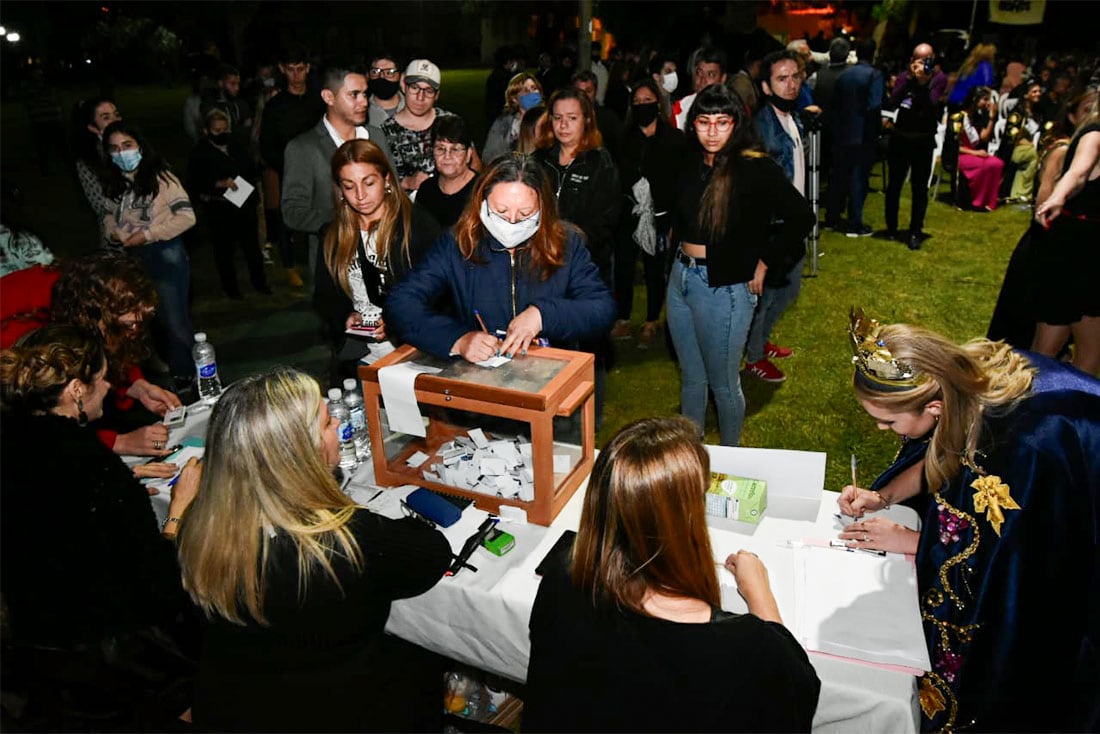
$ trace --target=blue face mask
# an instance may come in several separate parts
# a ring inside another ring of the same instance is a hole
[[[526,111],[540,104],[542,100],[542,96],[540,92],[534,91],[519,96],[518,100],[521,111]]]
[[[121,171],[129,173],[135,171],[138,167],[142,159],[142,155],[140,149],[130,149],[117,152],[111,153],[111,160]]]

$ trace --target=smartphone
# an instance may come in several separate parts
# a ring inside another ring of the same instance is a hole
[[[565,530],[555,543],[548,553],[544,556],[535,570],[536,575],[541,577],[554,559],[561,557],[565,557],[572,549],[576,536],[576,532],[572,530]]]
[[[932,74],[934,67],[934,59],[931,57],[927,57],[923,59],[924,66],[924,70],[926,74]]]
[[[172,427],[184,424],[186,419],[186,406],[179,406],[181,407],[174,408],[166,412],[163,419],[164,425]]]

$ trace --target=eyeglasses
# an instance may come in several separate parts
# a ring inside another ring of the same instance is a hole
[[[436,97],[439,91],[427,85],[423,86],[416,85],[414,86],[408,86],[407,90],[410,96],[422,96],[430,99]]]
[[[399,75],[399,71],[395,68],[381,68],[375,67],[369,69],[369,76],[372,78],[384,77],[387,79],[391,79],[395,78]]]
[[[715,120],[702,119],[701,117],[694,120],[694,127],[699,132],[705,132],[712,128],[722,133],[730,131],[734,125],[733,119],[726,117]]]
[[[432,148],[435,155],[441,158],[451,156],[458,157],[462,157],[468,150],[467,146],[463,145],[446,146],[442,145],[437,145]]]

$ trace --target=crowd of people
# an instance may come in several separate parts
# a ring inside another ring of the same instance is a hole
[[[610,55],[582,71],[567,48],[528,73],[522,47],[504,47],[486,82],[484,146],[463,118],[441,107],[443,72],[430,58],[402,59],[388,51],[315,65],[309,50],[293,44],[243,92],[239,70],[222,64],[196,85],[183,113],[195,146],[178,176],[109,97],[88,98],[76,111],[76,175],[99,224],[101,250],[60,264],[13,235],[4,240],[4,341],[0,359],[3,430],[3,596],[21,667],[35,671],[33,701],[59,721],[157,729],[178,715],[209,729],[418,729],[439,724],[419,717],[442,699],[440,671],[382,633],[391,600],[421,593],[438,581],[452,558],[445,538],[411,518],[391,522],[355,505],[339,490],[336,429],[315,378],[286,367],[236,381],[213,408],[203,461],[180,467],[158,461],[169,453],[163,415],[194,397],[187,232],[204,219],[224,295],[242,299],[233,259],[241,251],[254,292],[270,295],[259,224],[279,255],[292,288],[308,285],[331,348],[330,379],[349,376],[403,342],[440,357],[477,362],[547,344],[594,354],[598,426],[617,345],[634,336],[630,315],[639,258],[647,296],[640,346],[666,335],[680,370],[680,418],[649,418],[617,431],[593,468],[575,551],[543,580],[532,619],[527,730],[727,728],[809,730],[821,687],[813,667],[781,620],[760,559],[742,552],[724,561],[748,603],[749,615],[723,613],[703,515],[709,468],[702,440],[708,403],[714,400],[721,445],[738,446],[746,410],[741,379],[786,380],[775,361],[796,353],[771,336],[799,294],[808,238],[815,226],[808,136],[822,135],[823,227],[857,238],[875,234],[920,250],[934,157],[952,150],[957,202],[982,211],[1009,200],[1034,205],[1034,221],[1012,258],[990,338],[960,347],[915,326],[884,327],[853,313],[856,397],[875,423],[904,437],[898,458],[870,488],[844,487],[839,510],[857,518],[840,536],[855,546],[915,554],[933,670],[921,678],[922,724],[929,728],[1087,728],[1098,725],[1095,595],[1100,494],[1100,256],[1100,121],[1093,69],[1064,58],[1002,76],[992,44],[977,44],[957,71],[921,42],[897,74],[876,61],[875,42],[836,35],[825,54],[803,41],[750,50],[735,70],[723,48]],[[885,232],[873,233],[862,213],[882,134],[888,134]],[[634,677],[652,669],[675,680],[662,706],[631,708]],[[738,653],[756,655],[761,667],[697,689],[690,675]],[[53,456],[95,481],[64,482],[65,501],[43,491],[36,470]],[[183,468],[159,531],[140,478],[172,476]],[[913,532],[863,513],[916,500],[925,529]],[[1071,612],[1056,634],[1028,638],[1050,600]],[[1064,700],[1061,713],[1034,718],[1034,661],[1043,663],[1042,698]],[[64,543],[35,544],[30,514],[57,517]],[[784,706],[731,707],[728,688]],[[908,231],[899,228],[900,196],[907,179],[913,191]],[[78,595],[85,612],[77,623],[67,612]],[[131,470],[119,455],[150,457]],[[75,659],[84,674],[65,677]]]

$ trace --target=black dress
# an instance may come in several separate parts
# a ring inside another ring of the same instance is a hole
[[[1100,316],[1100,248],[1097,244],[1100,240],[1100,178],[1087,182],[1077,195],[1067,200],[1062,214],[1052,221],[1041,248],[1036,248],[1033,259],[1033,289],[1030,300],[1034,304],[1037,321],[1054,325],[1074,324],[1084,316]],[[1100,132],[1100,122],[1095,122],[1082,129],[1070,146],[1064,162],[1063,173],[1070,168],[1080,139],[1086,134]]]
[[[710,623],[677,623],[622,610],[594,608],[591,599],[574,586],[560,560],[553,563],[541,582],[530,622],[531,649],[522,730],[567,732],[590,731],[754,731],[809,731],[820,691],[820,682],[804,651],[784,626],[749,615],[733,615],[716,609]]]
[[[442,534],[413,519],[389,520],[363,509],[356,512],[349,526],[364,557],[363,570],[357,572],[347,559],[335,555],[332,560],[342,591],[322,569],[314,568],[302,596],[299,590],[296,548],[286,535],[275,538],[268,563],[264,612],[270,624],[267,628],[253,621],[241,626],[216,616],[209,624],[200,662],[193,713],[196,726],[213,731],[354,731],[407,728],[402,722],[410,713],[401,704],[406,693],[437,688],[433,703],[438,714],[443,693],[442,670],[435,680],[409,682],[407,674],[408,660],[390,655],[383,632],[392,600],[422,594],[440,579],[451,561],[451,548]]]

